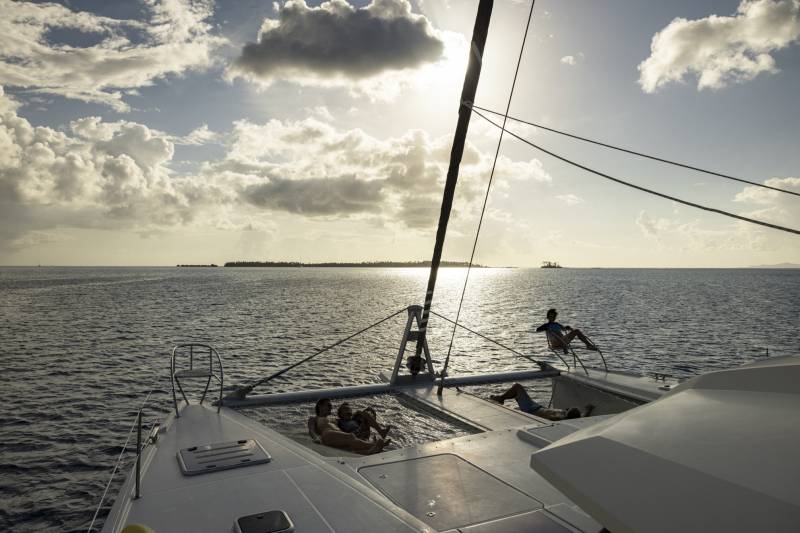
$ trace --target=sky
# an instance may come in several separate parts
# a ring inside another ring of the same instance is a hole
[[[33,2],[0,1],[0,265],[160,265],[220,263],[237,260],[306,261],[430,260],[478,0],[288,0],[283,2],[156,0]],[[619,0],[608,2],[537,0],[509,110],[512,116],[610,143],[800,193],[800,0],[672,1]],[[572,267],[735,267],[800,261],[800,237],[709,213],[620,186],[559,161],[506,135],[501,144],[475,259],[485,265],[530,267],[548,259]],[[667,166],[580,143],[512,121],[508,129],[556,153],[606,173],[679,198],[788,227],[800,228],[800,197]],[[443,257],[461,262],[469,259],[500,136],[499,130],[473,114]],[[520,0],[495,0],[475,104],[502,112],[507,105],[531,2]]]

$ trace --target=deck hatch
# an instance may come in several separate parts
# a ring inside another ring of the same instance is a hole
[[[366,466],[359,469],[360,474],[399,506],[435,529],[440,531],[463,527],[542,508],[541,503],[456,455],[452,454],[442,454],[389,463]]]
[[[271,462],[271,457],[259,443],[252,439],[241,440],[197,446],[181,449],[177,454],[177,460],[184,475],[197,475],[205,473]]]

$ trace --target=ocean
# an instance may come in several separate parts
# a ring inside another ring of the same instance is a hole
[[[150,390],[153,394],[144,414],[147,423],[170,412],[169,353],[174,344],[199,341],[215,346],[224,360],[226,388],[252,382],[409,305],[421,303],[429,271],[417,268],[24,268],[0,267],[0,359],[5,407],[0,415],[0,531],[86,531],[138,408]],[[800,355],[800,269],[473,269],[460,320],[465,325],[535,358],[548,358],[545,339],[533,332],[551,306],[559,309],[559,322],[579,327],[601,346],[612,369],[687,377],[707,370],[731,367],[763,356]],[[378,382],[378,373],[392,366],[405,323],[404,313],[256,390],[261,393]],[[531,362],[463,331],[456,332],[448,374],[527,369]],[[433,311],[454,318],[466,269],[451,268],[440,271]],[[432,418],[418,423],[410,419],[403,444],[457,435],[465,431]],[[288,406],[246,415],[271,419],[286,429],[303,423],[308,406]],[[434,316],[428,336],[434,360],[444,361],[453,326]],[[392,397],[376,399],[380,414],[390,418],[399,405]],[[132,462],[128,454],[109,492],[113,498]]]

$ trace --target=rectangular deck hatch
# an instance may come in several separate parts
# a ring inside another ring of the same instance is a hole
[[[456,455],[442,454],[387,463],[382,463],[362,467],[357,472],[395,503],[436,530],[443,531],[467,526],[543,508],[541,503]]]
[[[181,449],[177,454],[177,459],[184,475],[196,475],[211,472],[271,462],[271,457],[259,443],[252,439],[234,441],[197,446]]]

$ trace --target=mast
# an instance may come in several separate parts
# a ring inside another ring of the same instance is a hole
[[[458,117],[443,196],[429,279],[426,292],[419,333],[421,338],[416,347],[416,357],[420,357],[426,334],[432,300],[435,287],[456,186],[458,179],[459,166],[462,158],[471,115],[471,108],[463,104],[473,104],[479,80],[483,53],[488,31],[494,0],[480,0],[474,26],[468,65],[463,85],[459,106]]]

